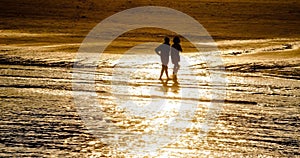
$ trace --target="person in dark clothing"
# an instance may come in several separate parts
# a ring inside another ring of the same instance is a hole
[[[170,39],[167,37],[164,38],[164,43],[158,46],[155,50],[155,52],[159,55],[161,59],[162,65],[161,73],[159,78],[161,81],[163,73],[165,72],[168,80],[169,79],[170,79],[168,75],[168,67],[170,52]]]
[[[173,65],[174,63],[173,74],[173,78],[176,79],[177,79],[177,73],[180,67],[179,63],[180,61],[180,57],[179,53],[183,51],[182,50],[180,43],[180,40],[178,36],[175,36],[173,40],[173,44],[171,50],[171,58]]]

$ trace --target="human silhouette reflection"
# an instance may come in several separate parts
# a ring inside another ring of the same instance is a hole
[[[178,83],[177,78],[173,78],[173,83],[171,87],[173,93],[179,93],[180,88],[179,85],[179,81]]]
[[[172,80],[161,80],[162,88],[161,86],[161,91],[162,91],[166,94],[168,92],[179,93],[180,88],[179,83],[177,80],[177,78],[173,78],[173,82],[172,85],[168,85],[168,82]]]
[[[161,80],[161,84],[162,84],[161,90],[166,93],[169,91],[168,81],[170,80],[167,79],[165,80]]]

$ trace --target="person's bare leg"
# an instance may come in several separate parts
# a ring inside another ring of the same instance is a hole
[[[168,79],[170,79],[168,75],[168,67],[166,65],[165,70],[167,78]]]
[[[177,75],[179,68],[180,67],[178,63],[176,64],[174,64],[173,73],[173,75]]]
[[[179,65],[177,62],[175,65],[174,63],[173,74],[173,79],[176,80],[177,80],[177,73],[179,69]]]
[[[159,79],[160,81],[162,78],[162,77],[164,70],[164,66],[162,66],[161,73]]]

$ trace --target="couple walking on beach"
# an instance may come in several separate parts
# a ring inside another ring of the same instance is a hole
[[[174,65],[173,72],[173,79],[176,80],[177,80],[177,73],[179,69],[180,56],[179,53],[183,51],[182,50],[180,43],[180,40],[178,36],[175,36],[173,39],[173,44],[174,45],[170,46],[170,39],[167,37],[164,38],[164,43],[158,46],[155,50],[155,52],[159,55],[161,59],[162,65],[161,73],[159,78],[161,81],[163,73],[165,72],[167,79],[170,79],[168,74],[168,70],[169,56],[171,56],[171,60]]]

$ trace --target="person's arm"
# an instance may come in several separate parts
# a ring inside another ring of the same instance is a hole
[[[182,48],[180,44],[179,47],[179,52],[182,52]],[[179,53],[177,54],[179,55],[178,58],[179,60],[178,60],[180,63],[180,57]]]
[[[179,45],[179,51],[182,52],[183,52],[181,45]]]
[[[161,54],[160,53],[160,46],[155,49],[156,55],[157,53],[160,57]]]

